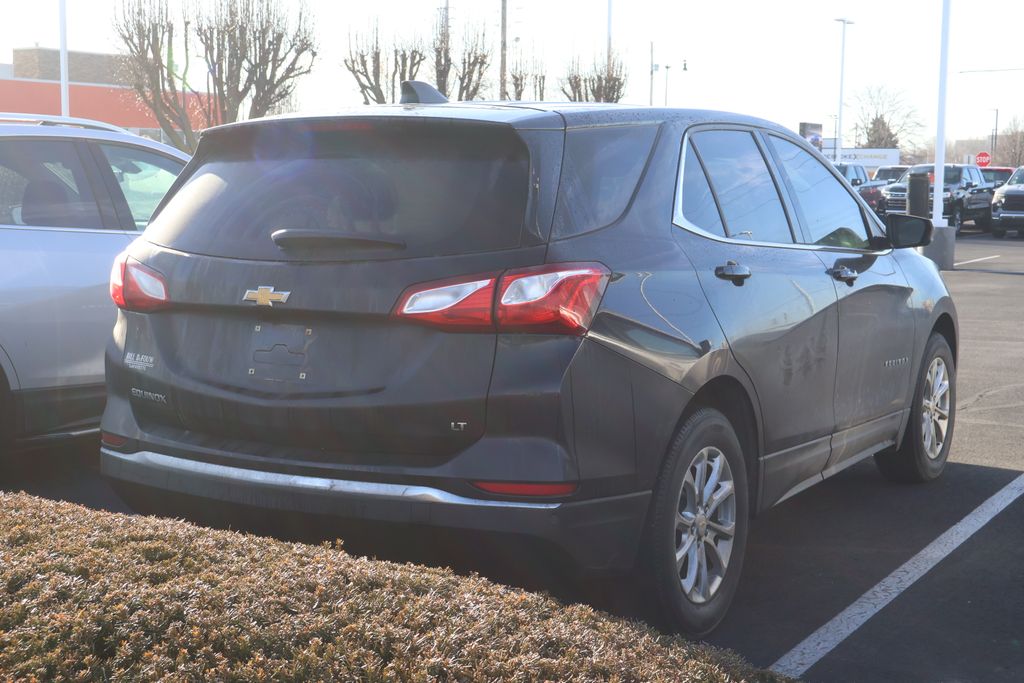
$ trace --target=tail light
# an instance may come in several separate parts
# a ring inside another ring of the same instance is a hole
[[[146,266],[122,252],[116,259],[111,270],[110,283],[110,297],[119,308],[126,310],[146,312],[157,310],[170,305],[165,279],[160,273]]]
[[[506,271],[500,275],[483,275],[426,283],[412,287],[401,296],[394,312],[394,316],[456,331],[487,331],[582,335],[588,330],[608,282],[610,271],[600,263],[560,263]]]

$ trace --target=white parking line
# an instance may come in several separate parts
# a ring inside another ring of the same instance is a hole
[[[995,255],[991,256],[983,257],[955,263],[954,262],[954,267],[967,264],[980,262],[995,259],[1000,257],[1000,255]]]
[[[1024,473],[1012,481],[896,570],[864,594],[834,618],[813,633],[770,667],[775,672],[795,678],[799,677],[853,633],[869,619],[925,574],[1024,493]]]

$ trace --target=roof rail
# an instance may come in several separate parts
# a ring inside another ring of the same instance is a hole
[[[88,129],[122,133],[130,133],[125,129],[116,125],[90,119],[43,114],[23,113],[12,113],[0,112],[0,124],[9,122],[47,126],[70,126]]]

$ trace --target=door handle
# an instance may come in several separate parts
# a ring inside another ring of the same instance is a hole
[[[731,281],[737,286],[741,286],[752,274],[748,267],[740,265],[734,261],[730,260],[724,265],[720,265],[715,268],[715,276],[719,278]]]
[[[855,280],[859,277],[859,272],[844,265],[832,269],[830,273],[834,279],[845,283],[851,286],[853,285]]]

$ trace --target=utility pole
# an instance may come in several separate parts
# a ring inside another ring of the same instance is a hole
[[[507,86],[507,0],[501,0],[501,28],[500,51],[500,100],[509,100]]]
[[[667,107],[668,105],[669,79],[669,71],[671,67],[671,64],[666,64],[664,68],[665,68],[665,75],[664,98],[664,106]]]
[[[993,131],[992,144],[992,163],[996,165],[996,155],[999,132],[998,126],[999,116],[999,108],[994,109],[995,115],[995,123]]]
[[[652,40],[650,43],[650,87],[649,106],[653,106],[654,86],[654,77],[656,69],[656,66],[654,62],[654,43]]]
[[[842,147],[842,119],[844,95],[845,53],[846,31],[847,26],[854,23],[846,18],[839,18],[834,20],[842,24],[840,77],[839,84],[839,98],[836,127],[837,133],[834,148],[834,161],[837,162],[841,161]]]
[[[59,40],[60,84],[61,115],[66,117],[69,116],[69,86],[68,63],[67,40],[66,0],[59,0],[59,29],[60,33]]]
[[[608,0],[607,15],[607,69],[606,73],[610,76],[612,72],[612,10],[613,0]]]

